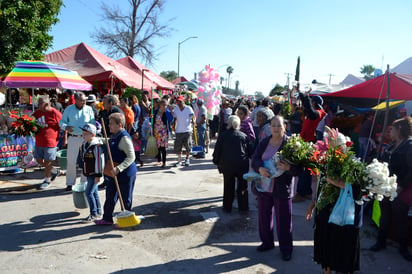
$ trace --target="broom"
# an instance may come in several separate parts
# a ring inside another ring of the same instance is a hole
[[[117,223],[118,226],[122,228],[136,226],[140,224],[141,220],[136,216],[134,212],[125,210],[125,209],[117,177],[118,176],[113,176],[118,194],[122,212],[116,215]],[[114,167],[109,143],[106,132],[105,125],[103,118],[101,120],[102,123],[102,127],[106,143],[109,159],[109,164]]]
[[[158,150],[155,137],[153,135],[153,88],[151,88],[151,122],[150,135],[147,141],[146,149],[145,151],[145,155],[152,157],[156,156],[158,152]]]

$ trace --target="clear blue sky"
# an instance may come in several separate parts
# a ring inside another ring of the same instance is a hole
[[[154,65],[148,67],[157,73],[169,70],[177,70],[178,43],[193,35],[198,37],[181,44],[180,65],[180,74],[190,79],[208,64],[218,69],[222,77],[227,77],[226,68],[230,64],[234,69],[231,88],[237,79],[240,83],[240,88],[249,95],[261,90],[266,96],[277,83],[285,86],[287,78],[286,73],[295,73],[297,57],[301,55],[301,83],[310,83],[314,78],[319,82],[329,83],[329,73],[333,84],[338,84],[349,73],[360,76],[360,67],[370,64],[385,70],[388,63],[392,68],[412,56],[412,0],[394,0],[390,1],[376,0],[347,0],[343,1],[323,0],[210,0],[206,1],[188,0],[167,0],[160,20],[164,22],[175,17],[170,26],[175,29],[169,37],[155,40],[160,54]],[[54,37],[54,42],[50,52],[83,42],[105,54],[105,49],[91,40],[90,34],[102,24],[100,6],[101,0],[66,0],[59,16],[60,22],[53,26],[51,33]],[[106,1],[116,3],[123,9],[128,8],[128,0]],[[140,62],[139,57],[135,56],[136,60]]]

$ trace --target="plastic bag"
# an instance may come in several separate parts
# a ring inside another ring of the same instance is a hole
[[[329,223],[333,223],[340,226],[349,225],[354,225],[355,215],[355,203],[353,198],[352,185],[349,183],[345,183],[345,188],[340,190],[340,194],[338,199],[330,215],[329,219]]]

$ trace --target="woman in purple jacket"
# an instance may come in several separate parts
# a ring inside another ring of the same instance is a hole
[[[271,183],[269,189],[265,192],[258,192],[258,207],[259,229],[259,234],[262,244],[256,249],[259,251],[266,251],[274,248],[273,217],[273,211],[275,211],[276,217],[276,228],[279,245],[283,260],[288,261],[291,259],[293,249],[292,238],[292,200],[291,200],[294,178],[303,171],[302,167],[291,164],[284,161],[277,162],[277,167],[285,172],[278,177],[271,179]],[[264,167],[264,162],[272,158],[287,143],[286,127],[283,117],[279,116],[275,116],[271,119],[270,126],[270,130],[272,135],[265,138],[259,143],[252,158],[252,168],[261,175],[267,178],[271,177],[268,169]]]

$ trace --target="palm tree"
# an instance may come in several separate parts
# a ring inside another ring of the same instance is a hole
[[[240,80],[236,80],[235,83],[235,90],[238,91],[240,82],[238,81]]]
[[[372,74],[374,73],[375,69],[376,68],[372,65],[365,65],[359,69],[361,69],[361,74],[364,74],[364,78],[367,80],[371,79],[372,78],[373,78]]]
[[[227,87],[229,90],[230,86],[230,76],[233,72],[234,70],[232,66],[228,66],[226,72],[227,70],[228,76],[228,81],[227,79],[228,84]]]
[[[224,77],[221,76],[220,79],[220,85],[223,85]]]

